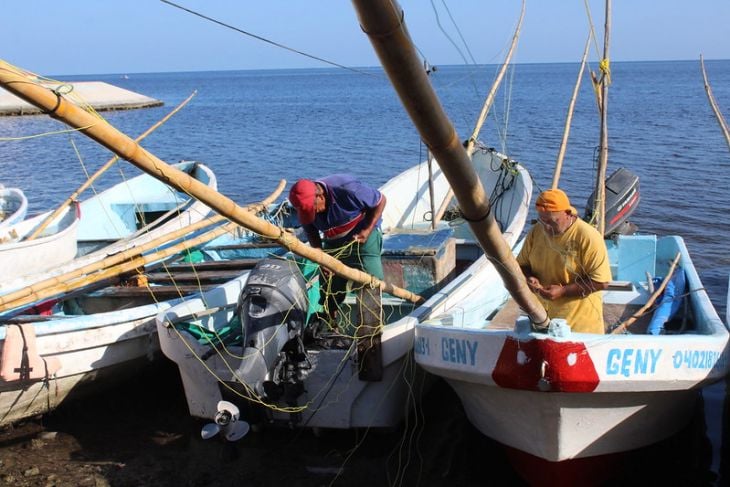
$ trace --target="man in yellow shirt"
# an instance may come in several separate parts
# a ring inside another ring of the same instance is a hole
[[[530,230],[517,260],[527,280],[527,284],[544,306],[550,318],[564,318],[574,332],[604,333],[602,301],[602,291],[607,289],[611,276],[608,255],[604,240],[596,229],[578,217],[576,209],[572,207],[566,194],[557,188],[541,192],[536,202],[539,223]]]

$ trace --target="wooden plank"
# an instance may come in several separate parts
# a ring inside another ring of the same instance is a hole
[[[233,250],[252,249],[269,248],[278,249],[282,247],[272,241],[268,242],[252,242],[236,244],[213,246],[206,246],[206,250]]]
[[[244,272],[240,269],[234,269],[232,270],[220,270],[193,272],[156,272],[146,274],[148,281],[152,283],[198,283],[225,282],[238,277]]]
[[[486,329],[514,330],[515,324],[518,317],[525,314],[519,307],[514,299],[510,298],[507,302],[488,323]]]
[[[518,317],[525,314],[513,299],[509,299],[508,301],[491,320],[486,327],[488,329],[509,330],[513,330]],[[603,308],[605,326],[608,333],[611,326],[621,322],[640,309],[641,305],[613,304],[608,304],[604,303]],[[629,331],[634,334],[645,334],[649,323],[651,319],[651,313],[647,313],[630,326]]]
[[[157,300],[165,300],[172,299],[206,290],[215,286],[214,284],[200,286],[196,285],[168,286],[138,287],[109,287],[96,292],[94,296],[121,298],[131,298],[149,296],[152,292]]]
[[[212,261],[196,263],[185,263],[183,262],[166,265],[166,269],[173,271],[204,271],[217,270],[240,269],[251,269],[259,262],[260,258],[248,258],[244,259],[237,259],[218,261]]]

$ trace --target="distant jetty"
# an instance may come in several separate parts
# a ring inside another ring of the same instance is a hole
[[[164,102],[107,83],[98,81],[91,81],[87,82],[52,83],[42,83],[50,89],[58,89],[63,94],[68,96],[78,104],[81,99],[81,103],[89,105],[97,111],[122,110],[161,106]],[[40,114],[41,110],[4,90],[0,88],[0,116],[23,115]]]

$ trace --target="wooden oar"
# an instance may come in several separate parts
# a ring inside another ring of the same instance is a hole
[[[17,96],[42,109],[45,113],[66,123],[119,155],[144,171],[185,193],[193,196],[223,216],[267,238],[274,240],[284,247],[299,255],[326,267],[345,278],[361,284],[379,287],[382,291],[413,302],[422,302],[423,298],[411,292],[380,280],[362,271],[345,266],[341,261],[300,241],[289,233],[271,223],[257,217],[238,205],[230,199],[161,160],[143,148],[130,138],[113,127],[106,121],[88,113],[68,101],[60,94],[38,85],[5,61],[0,61],[0,85]]]
[[[615,328],[612,332],[612,334],[617,334],[622,333],[651,307],[664,290],[669,282],[681,257],[681,253],[677,253],[670,267],[666,276],[660,285],[650,297],[645,305],[641,307],[638,311]]]
[[[569,105],[565,123],[563,135],[556,162],[552,183],[552,189],[557,189],[558,187],[563,160],[566,152],[568,139],[575,105],[585,67],[591,39],[592,36],[590,32],[584,49],[580,68]]]
[[[78,198],[78,196],[90,186],[100,176],[118,160],[119,156],[115,155],[110,159],[101,167],[83,184],[38,226],[25,240],[33,240],[69,205]],[[196,95],[197,91],[193,91],[193,93],[168,114],[135,139],[136,142],[141,141],[168,120],[181,109]]]
[[[704,56],[700,55],[700,60],[704,83],[705,90],[711,106],[725,138],[729,148],[730,148],[730,131],[724,118],[717,104],[713,94],[712,89],[709,83],[705,68],[703,57]]]
[[[39,296],[44,290],[100,270],[117,265],[123,262],[137,257],[147,251],[209,226],[219,223],[225,219],[218,214],[208,219],[199,221],[185,227],[161,236],[137,247],[124,250],[101,260],[57,276],[52,277],[6,294],[0,297],[0,309],[9,309],[13,307],[12,303],[18,300],[33,295]],[[285,180],[281,180],[275,191],[259,203],[248,205],[246,210],[257,213],[264,210],[280,196],[286,184]]]
[[[493,103],[498,89],[509,65],[518,40],[525,11],[525,0],[523,0],[522,5],[521,14],[514,34],[512,40],[510,48],[500,69],[486,98],[472,133],[468,140],[466,150],[467,154],[471,155],[479,133]],[[454,195],[453,189],[450,186],[446,195],[442,201],[436,214],[433,219],[433,227],[441,220],[446,210]]]

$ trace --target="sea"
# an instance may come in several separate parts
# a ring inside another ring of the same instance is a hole
[[[134,139],[195,91],[193,100],[140,144],[164,161],[199,160],[215,170],[219,191],[242,205],[257,201],[269,194],[282,178],[290,184],[299,178],[347,172],[375,186],[425,158],[427,150],[383,71],[375,67],[351,69],[336,68],[202,72],[95,74],[51,77],[63,81],[103,81],[165,102],[161,107],[100,113],[114,126]],[[682,235],[708,292],[722,319],[726,322],[728,283],[730,272],[730,197],[730,150],[709,103],[699,61],[615,62],[611,63],[607,124],[609,145],[608,174],[623,166],[640,177],[641,203],[631,219],[642,232]],[[512,65],[503,80],[478,138],[485,144],[498,149],[530,170],[536,192],[550,187],[567,120],[568,108],[580,68],[578,63]],[[0,117],[0,184],[22,188],[29,197],[30,215],[58,205],[112,156],[109,151],[46,116]],[[579,87],[559,183],[582,212],[595,184],[600,121],[595,92],[586,73]],[[438,66],[428,76],[461,140],[470,137],[499,67],[494,65]],[[704,440],[700,465],[691,465],[699,485],[730,484],[730,427],[727,382],[706,387],[697,420]],[[705,66],[713,93],[725,117],[730,117],[730,60],[705,60]],[[93,186],[98,191],[141,172],[122,160]],[[677,448],[697,449],[691,443]],[[597,64],[586,68],[597,72]]]

